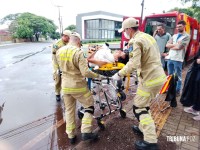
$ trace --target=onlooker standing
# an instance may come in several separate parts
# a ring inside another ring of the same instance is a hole
[[[157,44],[158,44],[161,56],[161,59],[162,65],[164,69],[166,68],[165,61],[165,56],[167,56],[168,49],[166,47],[167,42],[171,39],[171,35],[165,31],[165,29],[164,24],[161,24],[157,26],[157,28],[154,33],[153,36],[157,42]]]
[[[200,85],[200,48],[199,51],[192,66],[191,67],[188,71],[185,79],[184,86],[182,94],[180,101],[183,105],[183,106],[188,107],[184,109],[185,112],[190,113],[198,116],[193,117],[194,120],[200,120],[200,91],[199,93]]]
[[[167,43],[166,47],[170,49],[168,58],[169,58],[167,65],[168,73],[170,75],[174,73],[178,76],[178,79],[176,89],[176,95],[179,96],[180,96],[181,87],[182,83],[182,67],[184,59],[187,46],[190,40],[190,36],[185,32],[185,28],[186,22],[182,20],[178,22],[177,27],[178,33],[173,35],[169,42]]]

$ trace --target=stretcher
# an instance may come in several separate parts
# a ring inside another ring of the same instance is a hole
[[[122,118],[125,118],[126,116],[126,112],[123,108],[122,103],[126,98],[126,94],[122,91],[124,90],[123,81],[115,81],[111,78],[110,77],[116,73],[125,66],[121,63],[111,63],[102,66],[97,70],[92,70],[95,72],[104,76],[105,76],[105,78],[97,79],[93,79],[92,81],[93,87],[92,85],[91,91],[95,97],[94,100],[95,100],[95,104],[100,108],[95,108],[97,111],[98,109],[100,110],[100,114],[97,116],[92,116],[97,120],[97,124],[101,130],[105,129],[104,123],[102,119],[107,116],[114,112],[119,111],[120,114]],[[78,109],[78,115],[79,119],[82,119],[83,117],[84,112],[84,108],[82,107]],[[114,96],[109,92],[112,91],[113,91],[115,96]],[[104,88],[107,87],[109,88]]]

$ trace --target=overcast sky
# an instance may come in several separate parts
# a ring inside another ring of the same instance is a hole
[[[0,18],[0,19],[4,17],[9,14],[28,12],[38,15],[43,16],[52,20],[54,20],[55,25],[59,25],[58,20],[58,8],[55,6],[60,6],[61,14],[63,21],[63,26],[64,28],[71,24],[76,24],[76,15],[80,13],[92,12],[93,11],[98,11],[100,10],[127,16],[141,16],[141,4],[142,0],[3,0],[5,1],[1,1]],[[145,0],[144,12],[144,16],[147,15],[154,13],[162,13],[163,10],[167,11],[175,7],[186,7],[177,0]],[[1,29],[3,27],[1,26],[0,26]]]

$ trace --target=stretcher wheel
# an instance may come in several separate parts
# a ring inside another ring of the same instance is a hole
[[[81,109],[78,109],[78,118],[81,120],[82,119],[84,115],[81,111]]]
[[[121,92],[118,93],[119,100],[122,101],[126,100],[126,94],[125,93],[121,91]]]
[[[101,130],[105,130],[105,128],[104,121],[100,120],[99,121],[98,119],[97,124]]]
[[[122,118],[126,118],[126,111],[123,109],[121,109],[120,112],[120,114]]]

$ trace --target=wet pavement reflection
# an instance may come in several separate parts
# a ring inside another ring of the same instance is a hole
[[[65,129],[66,124],[65,119],[64,105],[63,101],[59,102],[56,102],[54,92],[54,84],[52,76],[51,51],[48,43],[28,43],[24,44],[21,44],[17,46],[0,47],[0,55],[3,59],[0,59],[0,91],[1,95],[0,100],[0,145],[8,146],[5,148],[0,147],[0,150],[39,150],[54,150],[71,149],[77,145],[81,140],[80,126],[81,122],[76,114],[76,121],[77,143],[74,145],[70,145]],[[80,104],[78,102],[76,109],[80,108]]]

